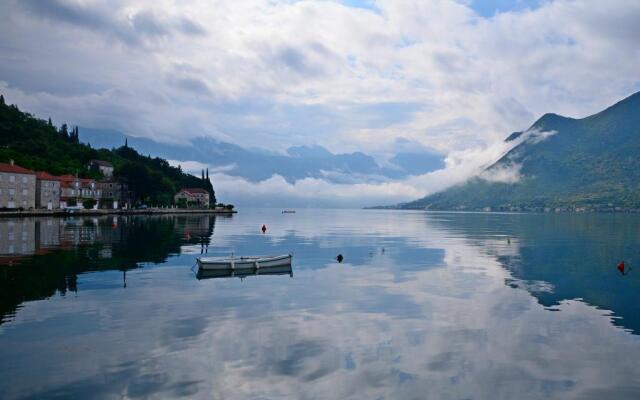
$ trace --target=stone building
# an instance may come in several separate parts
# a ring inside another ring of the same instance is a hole
[[[60,181],[61,192],[60,199],[60,207],[65,208],[69,206],[78,206],[82,207],[82,204],[85,200],[92,199],[96,201],[96,207],[98,207],[102,194],[101,189],[97,187],[95,180],[81,178],[71,175],[63,175],[58,177]]]
[[[131,196],[128,189],[128,185],[112,180],[107,180],[96,182],[96,186],[101,192],[101,208],[111,208],[115,209],[122,208],[128,208]]]
[[[90,168],[96,168],[105,176],[103,177],[109,178],[113,176],[114,169],[113,164],[107,161],[99,160],[91,160],[90,164],[89,165]]]
[[[36,176],[35,172],[16,165],[12,161],[9,163],[0,163],[0,208],[4,208],[15,209],[20,208],[27,209],[35,207],[36,191]]]
[[[61,193],[60,182],[59,178],[43,171],[39,171],[36,175],[36,208],[45,208],[49,210],[60,208],[60,199]]]
[[[175,203],[179,204],[183,202],[188,207],[209,208],[209,193],[205,189],[197,188],[182,188],[174,197]]]

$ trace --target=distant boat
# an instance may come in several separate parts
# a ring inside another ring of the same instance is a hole
[[[296,213],[296,211],[294,210],[283,210],[282,212],[283,214],[292,213]]]
[[[292,254],[284,254],[286,255],[264,256],[251,256],[237,257],[233,256],[227,257],[201,257],[196,260],[200,270],[229,270],[252,269],[259,269],[286,266],[291,266]]]

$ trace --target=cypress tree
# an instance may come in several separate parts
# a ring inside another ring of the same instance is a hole
[[[48,120],[48,124],[49,126],[53,126],[51,118],[49,116]]]
[[[202,169],[202,178],[200,178],[204,181],[205,180],[205,176],[204,169]]]
[[[5,102],[4,97],[1,93],[0,96],[0,103],[1,105],[5,105]]]

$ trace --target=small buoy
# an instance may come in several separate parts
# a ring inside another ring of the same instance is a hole
[[[624,261],[621,261],[617,266],[618,271],[622,274],[624,275],[625,273],[625,265]]]
[[[345,258],[341,255],[343,254],[338,254],[336,258],[336,259],[340,264],[343,260]]]
[[[265,224],[263,224],[261,230],[263,234],[266,233],[267,228]]]

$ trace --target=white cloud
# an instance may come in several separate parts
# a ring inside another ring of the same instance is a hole
[[[175,143],[190,137],[208,135],[247,146],[260,146],[279,151],[293,144],[322,144],[334,152],[365,151],[386,160],[398,137],[447,154],[450,159],[491,149],[511,131],[524,129],[546,111],[580,117],[599,110],[637,89],[640,81],[640,24],[640,4],[636,1],[597,2],[560,0],[545,2],[537,9],[503,13],[485,19],[470,8],[456,1],[376,0],[374,10],[344,6],[336,2],[255,0],[174,2],[169,0],[154,1],[80,2],[59,0],[45,3],[13,0],[0,4],[0,88],[7,99],[40,116],[90,127],[110,128]],[[419,185],[413,191],[427,191]]]
[[[482,179],[490,182],[503,183],[517,183],[522,177],[520,173],[521,168],[521,164],[516,164],[512,165],[503,165],[483,171],[478,177]]]
[[[533,144],[537,144],[558,133],[556,130],[550,131],[541,131],[537,129],[531,129],[525,132],[526,138],[527,143]]]

